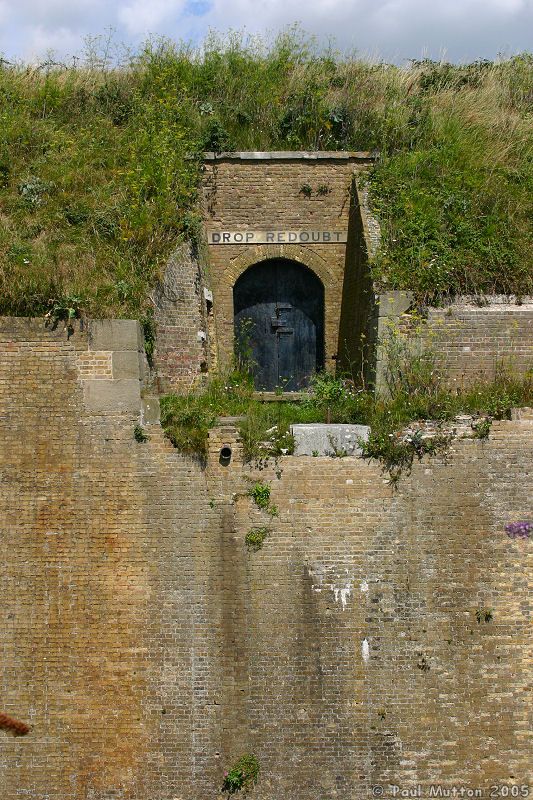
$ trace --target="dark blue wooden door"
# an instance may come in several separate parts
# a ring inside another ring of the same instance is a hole
[[[323,335],[324,295],[322,283],[311,271],[302,265],[288,260],[276,259],[258,263],[247,270],[238,280],[234,288],[234,303],[235,337],[241,349],[248,349],[251,359],[256,389],[296,391],[306,386],[310,376],[324,365]]]

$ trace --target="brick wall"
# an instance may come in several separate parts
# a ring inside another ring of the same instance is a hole
[[[231,753],[235,759],[245,744],[258,755],[264,775],[253,797],[264,799],[284,796],[306,800],[327,797],[371,797],[373,785],[383,786],[386,798],[392,796],[391,783],[428,797],[432,784],[480,788],[488,798],[491,785],[527,784],[531,782],[529,704],[532,645],[530,583],[531,541],[509,539],[503,528],[510,520],[531,519],[533,430],[533,411],[518,419],[494,424],[489,441],[456,440],[446,458],[423,459],[393,493],[378,465],[351,458],[284,458],[275,466],[250,473],[250,477],[269,483],[280,515],[273,518],[258,509],[244,493],[237,496],[233,526],[233,577],[240,596],[235,618],[233,680],[223,701],[232,721]],[[248,529],[266,525],[271,530],[259,552],[248,552],[243,541]],[[477,621],[477,610],[490,610],[493,619]]]
[[[466,386],[477,381],[491,381],[502,370],[518,376],[531,375],[533,368],[533,298],[524,298],[519,304],[511,299],[497,296],[486,299],[483,304],[477,304],[468,298],[457,298],[454,302],[439,308],[429,308],[425,319],[410,314],[412,299],[410,292],[390,292],[377,295],[369,321],[367,341],[373,343],[366,369],[367,380],[376,385],[378,391],[386,391],[387,348],[383,346],[392,330],[407,337],[414,352],[419,353],[425,351],[433,354],[446,382],[454,387]]]
[[[500,367],[506,368],[519,375],[533,371],[533,298],[525,298],[521,304],[497,297],[488,301],[487,305],[476,305],[471,302],[460,300],[444,308],[430,309],[426,328],[422,336],[423,342],[433,349],[437,359],[452,383],[470,383],[477,379],[492,379]]]
[[[457,439],[445,458],[424,458],[393,492],[378,465],[353,458],[286,457],[262,470],[244,466],[231,423],[212,432],[208,470],[171,448],[157,424],[146,425],[149,441],[138,444],[132,435],[141,403],[122,384],[128,403],[95,403],[84,382],[103,384],[135,379],[88,377],[80,367],[88,351],[114,353],[94,334],[45,330],[41,321],[0,321],[0,552],[3,564],[0,710],[33,724],[29,736],[13,739],[0,732],[0,788],[2,797],[35,800],[206,800],[219,797],[223,772],[242,752],[255,751],[261,763],[261,781],[252,796],[262,800],[284,796],[296,800],[371,796],[372,785],[398,784],[406,788],[439,783],[483,787],[531,782],[529,692],[531,681],[531,540],[510,539],[503,530],[507,522],[531,518],[533,413],[493,425],[489,440]],[[255,507],[247,493],[251,480],[269,481],[280,516],[270,517]],[[243,540],[250,527],[266,526],[270,529],[261,551],[248,552]],[[120,352],[134,352],[132,332],[126,324]],[[234,446],[230,466],[219,463],[220,446]],[[491,610],[492,620],[477,622],[478,609]]]
[[[0,796],[9,800],[22,797],[34,800],[148,800],[210,796],[217,772],[216,697],[219,675],[211,667],[220,653],[217,608],[208,608],[220,570],[218,541],[203,475],[197,463],[175,452],[156,425],[145,427],[151,438],[143,445],[132,437],[140,412],[139,376],[135,399],[125,377],[105,380],[98,372],[89,377],[77,364],[87,361],[92,335],[80,330],[68,339],[64,331],[44,329],[42,321],[0,320],[0,548],[3,584],[0,635],[2,657],[0,671],[2,710],[29,722],[34,728],[26,738],[12,739],[0,732]],[[130,349],[110,351],[110,347],[136,346],[137,323],[107,321],[92,328],[96,352],[108,352],[111,360]]]

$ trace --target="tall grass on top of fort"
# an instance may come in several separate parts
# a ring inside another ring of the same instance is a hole
[[[533,291],[530,255],[533,211],[533,55],[525,53],[499,62],[478,61],[464,66],[417,60],[404,67],[369,62],[319,49],[299,31],[290,30],[270,43],[233,36],[224,40],[212,36],[198,49],[164,40],[152,41],[117,67],[93,49],[73,66],[52,63],[36,66],[0,62],[0,314],[39,315],[47,310],[50,299],[69,304],[71,298],[93,316],[142,317],[151,285],[161,273],[169,253],[182,238],[195,239],[201,222],[197,203],[202,151],[242,149],[371,150],[381,154],[368,178],[371,202],[382,226],[382,246],[372,265],[374,280],[380,289],[408,288],[427,303],[452,294],[511,293],[520,296]]]

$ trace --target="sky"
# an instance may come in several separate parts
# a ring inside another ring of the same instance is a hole
[[[400,64],[414,58],[444,59],[456,62],[514,54],[525,50],[533,51],[533,0],[159,0],[0,0],[0,53],[4,58],[36,62],[53,51],[57,59],[64,61],[82,53],[87,37],[106,36],[112,31],[114,41],[134,48],[151,35],[163,35],[175,39],[200,43],[210,28],[223,33],[230,29],[269,36],[296,23],[324,44],[332,40],[339,49]]]

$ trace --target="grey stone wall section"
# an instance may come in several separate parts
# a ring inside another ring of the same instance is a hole
[[[152,294],[157,332],[154,366],[156,388],[161,392],[189,390],[207,370],[210,358],[209,354],[207,306],[203,291],[205,280],[200,256],[186,243],[179,245],[169,259],[163,277]]]
[[[110,357],[111,369],[111,378],[107,379],[100,377],[91,378],[90,374],[82,374],[81,379],[85,406],[89,414],[103,415],[126,414],[139,416],[141,405],[141,395],[142,381],[145,374],[145,364],[144,343],[139,323],[135,320],[88,320],[88,347],[89,355],[92,350],[101,356],[107,353]]]
[[[120,414],[124,413],[135,414],[139,413],[141,403],[140,386],[139,378],[127,380],[123,379],[106,381],[102,380],[83,381],[84,401],[88,413],[95,414]]]
[[[89,349],[97,351],[138,351],[143,346],[139,324],[136,320],[116,319],[99,319],[97,320],[90,320],[88,324],[88,333]]]

